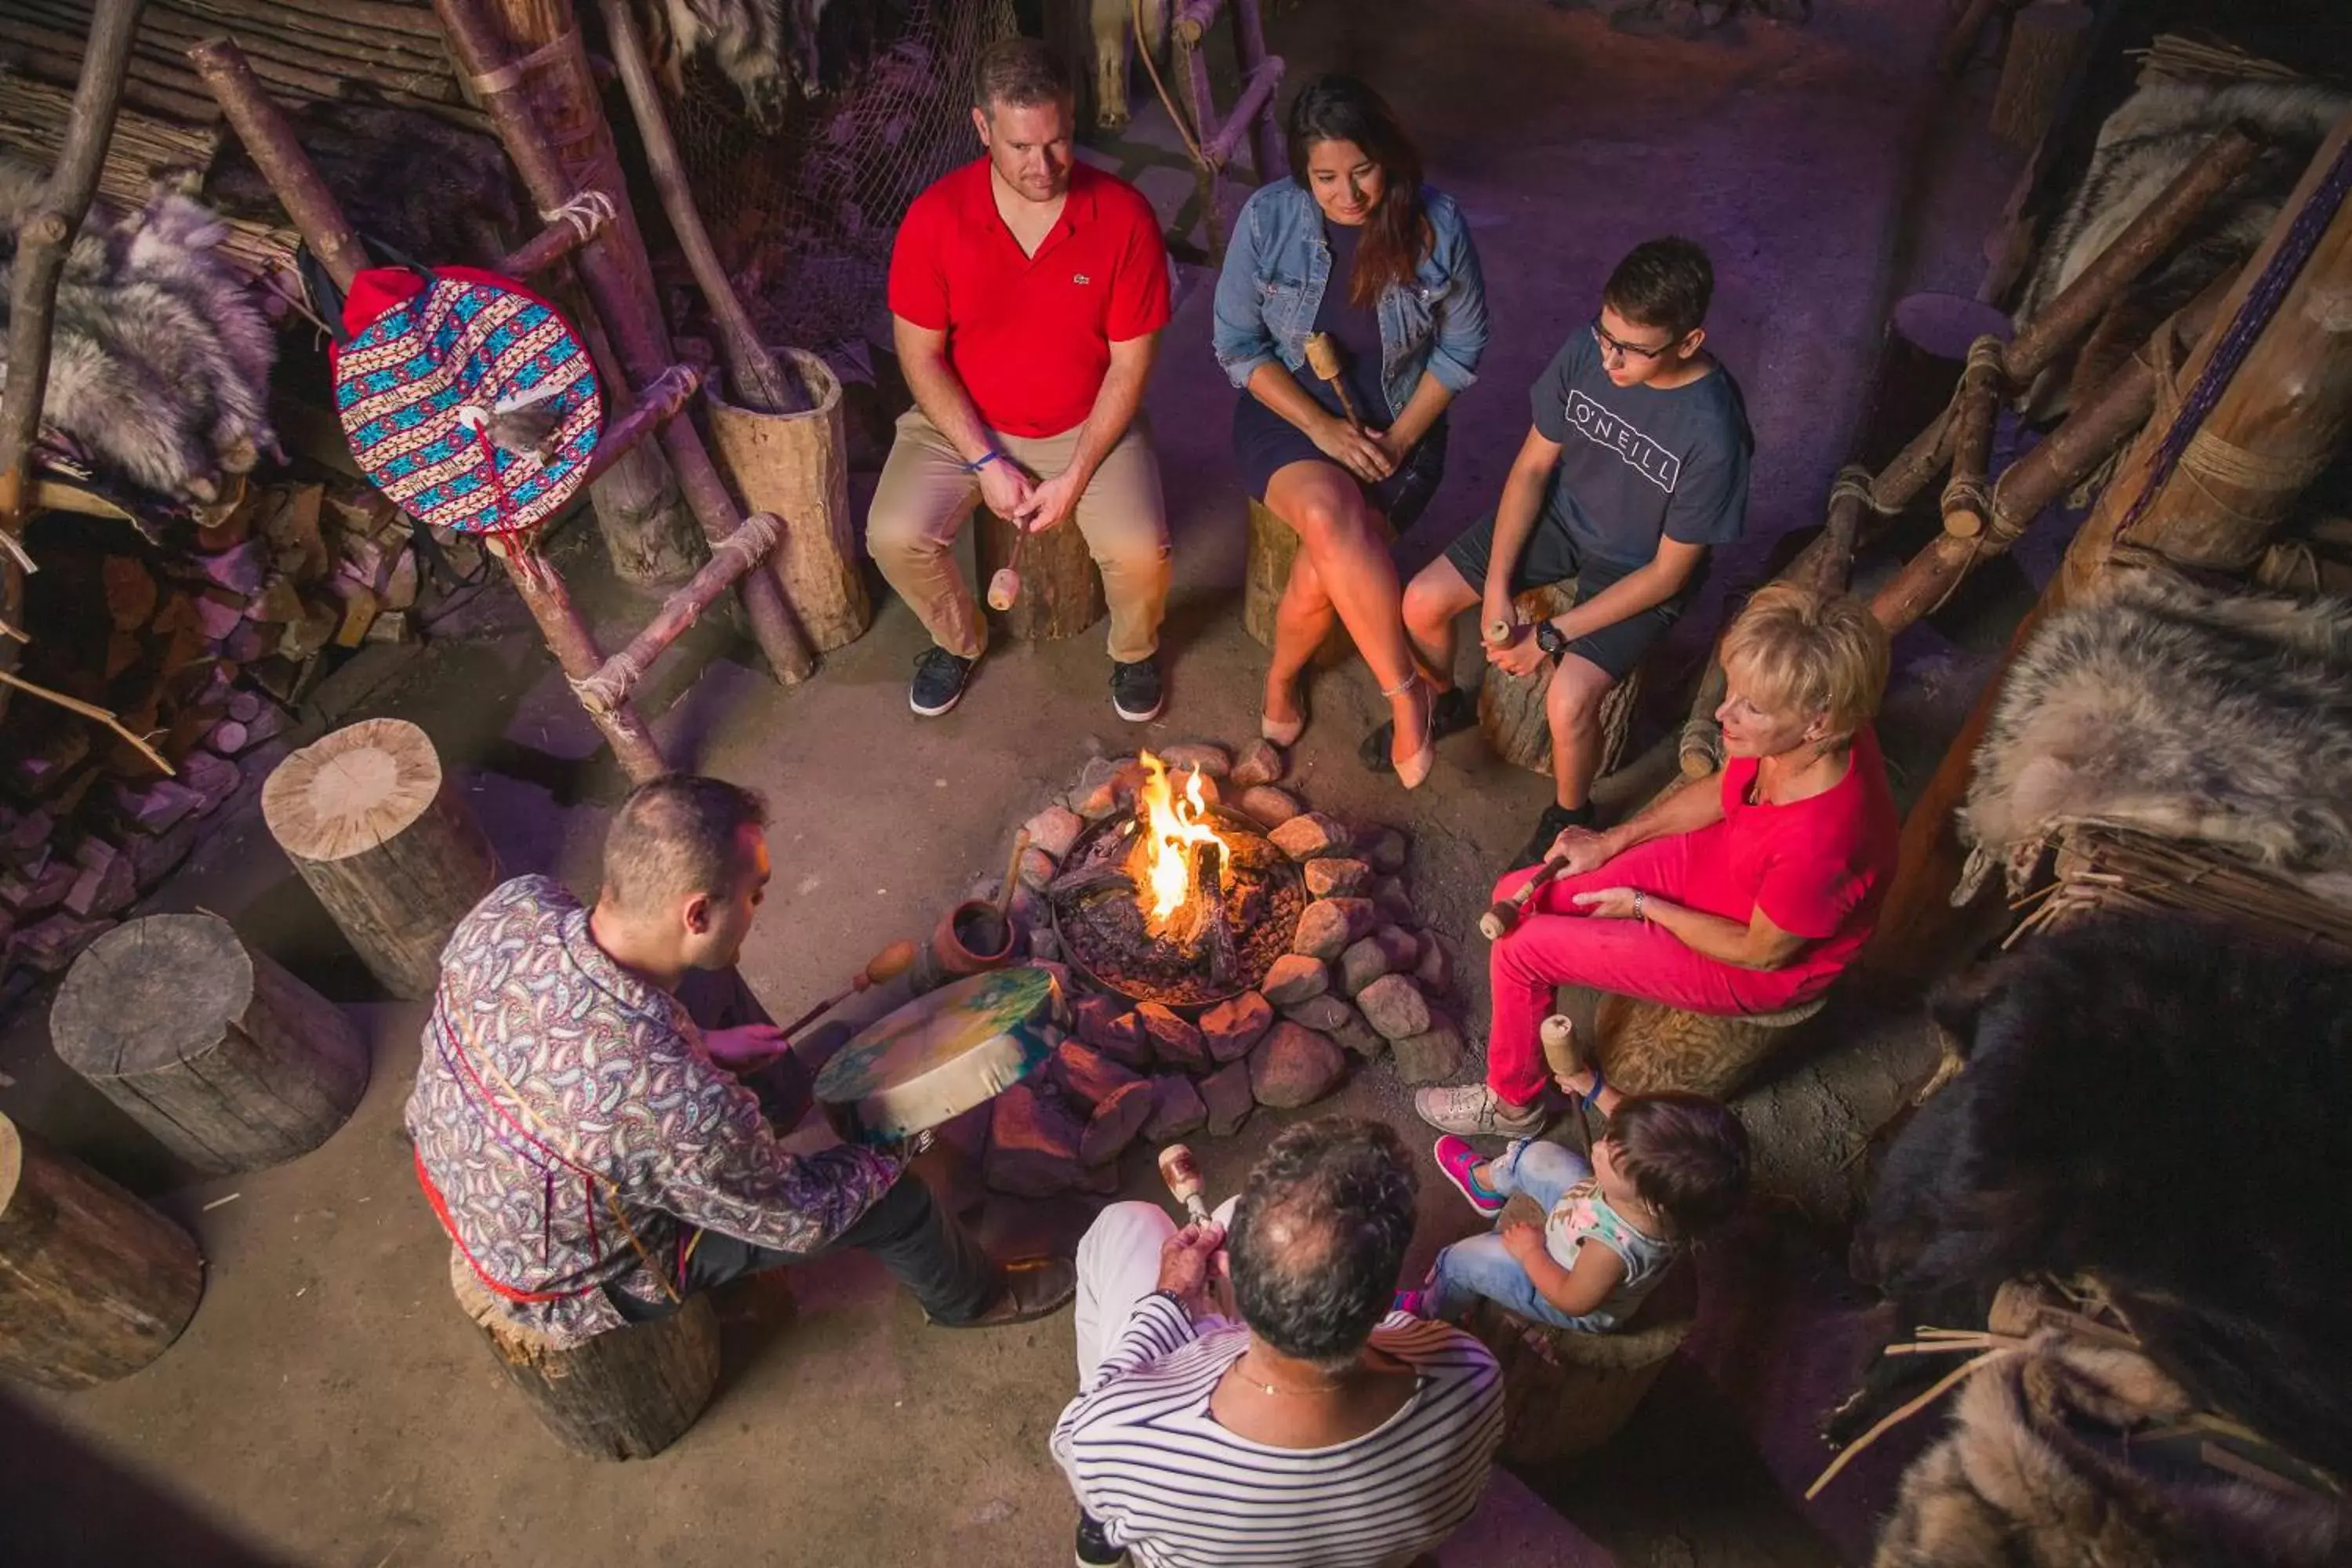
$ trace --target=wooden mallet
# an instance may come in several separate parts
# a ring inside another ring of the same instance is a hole
[[[986,596],[990,608],[1000,613],[1007,612],[1018,598],[1023,585],[1019,572],[1022,557],[1031,531],[1016,523],[1016,535],[1009,563],[995,572],[991,579]]]
[[[1511,932],[1523,918],[1525,907],[1536,892],[1559,874],[1564,862],[1556,858],[1547,858],[1529,880],[1512,895],[1491,905],[1479,920],[1479,930],[1489,941],[1498,941]]]
[[[1172,1196],[1184,1206],[1189,1220],[1199,1226],[1215,1224],[1213,1215],[1202,1194],[1203,1184],[1193,1154],[1187,1145],[1177,1143],[1163,1147],[1157,1159],[1160,1173]],[[1212,1270],[1211,1279],[1221,1313],[1237,1321],[1240,1318],[1233,1300],[1230,1279]]]
[[[872,986],[884,984],[907,973],[916,962],[917,949],[913,940],[896,941],[877,953],[844,990],[820,1002],[780,1032],[788,1039],[839,1004]]]
[[[1344,415],[1350,426],[1360,432],[1362,424],[1344,383],[1342,364],[1338,343],[1328,333],[1316,332],[1308,335],[1305,342],[1305,351],[1309,366],[1315,375],[1329,384],[1339,398]]]

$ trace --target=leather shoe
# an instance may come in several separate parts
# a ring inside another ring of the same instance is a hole
[[[931,1318],[933,1325],[950,1328],[990,1328],[1024,1323],[1053,1314],[1074,1300],[1076,1279],[1074,1259],[1058,1257],[1036,1257],[1008,1261],[1000,1267],[1003,1283],[996,1298],[981,1313],[971,1319],[952,1322]]]

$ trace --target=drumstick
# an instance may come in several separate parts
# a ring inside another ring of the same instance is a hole
[[[917,959],[916,944],[909,939],[895,942],[877,952],[845,989],[820,1002],[780,1032],[789,1038],[825,1013],[859,992],[908,973]]]
[[[1306,356],[1314,374],[1331,386],[1338,397],[1349,424],[1360,433],[1362,425],[1343,380],[1343,370],[1337,343],[1328,333],[1316,332],[1308,334],[1305,342]]]
[[[1192,1150],[1181,1142],[1163,1147],[1158,1158],[1159,1169],[1171,1194],[1184,1205],[1189,1220],[1196,1226],[1214,1225],[1214,1218],[1202,1195],[1202,1183]],[[1231,1280],[1211,1269],[1211,1279],[1221,1313],[1237,1322],[1240,1319],[1232,1298]]]
[[[1486,624],[1483,630],[1483,640],[1490,647],[1503,647],[1512,640],[1513,623],[1503,620],[1496,620]]]
[[[992,575],[986,598],[991,609],[1002,613],[1009,610],[1017,599],[1023,585],[1019,572],[1022,557],[1031,531],[1015,525],[1018,529],[1009,563]]]
[[[1494,903],[1479,921],[1479,930],[1489,941],[1498,941],[1512,931],[1522,918],[1524,908],[1535,892],[1559,874],[1564,863],[1562,859],[1548,858],[1527,883],[1507,898]]]
[[[1016,832],[1003,882],[1000,889],[997,903],[997,913],[1001,923],[1009,926],[1011,903],[1019,885],[1019,875],[1024,857],[1029,843],[1029,836],[1025,826]]]

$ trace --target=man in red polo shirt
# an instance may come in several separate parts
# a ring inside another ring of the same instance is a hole
[[[976,70],[974,121],[986,155],[940,179],[913,202],[897,237],[888,285],[896,347],[917,404],[903,416],[869,511],[868,546],[888,582],[922,619],[935,644],[919,658],[908,700],[914,713],[933,717],[953,709],[984,646],[984,628],[950,551],[975,500],[1033,532],[1075,522],[1100,570],[1109,607],[1113,706],[1123,720],[1148,721],[1163,707],[1155,654],[1170,578],[1170,544],[1157,465],[1139,405],[1160,331],[1170,317],[1168,263],[1155,213],[1132,186],[1074,161],[1071,86],[1053,54],[1039,41],[1013,38],[987,49]]]

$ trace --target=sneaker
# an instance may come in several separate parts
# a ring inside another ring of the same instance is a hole
[[[1436,1141],[1433,1152],[1439,1169],[1480,1216],[1490,1219],[1502,1212],[1507,1199],[1476,1176],[1476,1169],[1485,1160],[1464,1138],[1448,1134]]]
[[[1414,1110],[1424,1121],[1443,1131],[1463,1136],[1534,1137],[1541,1132],[1549,1121],[1541,1104],[1513,1112],[1486,1084],[1477,1083],[1459,1086],[1421,1089],[1413,1096]]]
[[[1579,808],[1567,808],[1555,804],[1545,808],[1531,837],[1506,870],[1516,870],[1539,864],[1546,857],[1559,834],[1570,826],[1591,827],[1596,817],[1590,802]]]
[[[976,660],[958,656],[934,645],[919,656],[909,691],[909,707],[915,714],[924,717],[941,716],[953,709],[961,700]]]
[[[1081,1513],[1076,1531],[1075,1562],[1077,1568],[1123,1568],[1131,1562],[1125,1550],[1111,1543],[1103,1526],[1090,1516]]]
[[[1427,1309],[1427,1291],[1424,1288],[1398,1290],[1392,1299],[1391,1311],[1426,1319],[1432,1315]]]
[[[1477,721],[1476,702],[1469,693],[1457,687],[1438,694],[1432,704],[1430,733],[1433,742],[1474,727]],[[1367,769],[1379,774],[1395,772],[1391,753],[1393,742],[1394,721],[1390,720],[1368,733],[1360,746],[1360,759]]]
[[[1115,662],[1110,682],[1114,708],[1119,718],[1129,722],[1147,722],[1159,717],[1164,707],[1164,696],[1160,676],[1154,658],[1133,662]]]

